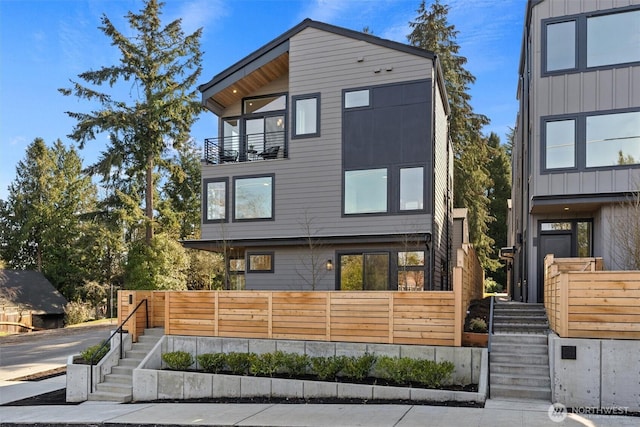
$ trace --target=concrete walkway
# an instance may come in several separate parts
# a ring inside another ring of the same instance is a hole
[[[0,406],[0,426],[6,427],[38,424],[40,426],[59,426],[72,424],[101,426],[114,424],[123,426],[156,425],[247,426],[372,426],[483,426],[502,427],[587,426],[636,427],[640,425],[640,417],[581,415],[569,414],[562,422],[554,422],[548,415],[550,404],[545,402],[525,401],[489,400],[483,408],[472,408],[408,405],[334,404],[233,404],[167,403],[119,404],[111,403],[87,402],[77,405],[51,406]],[[0,402],[5,403],[65,388],[65,375],[35,382],[0,381]]]

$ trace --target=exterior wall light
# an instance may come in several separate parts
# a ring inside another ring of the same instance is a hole
[[[334,269],[333,263],[331,259],[330,259],[326,261],[326,270],[330,271]]]

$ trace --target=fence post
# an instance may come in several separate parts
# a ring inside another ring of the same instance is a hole
[[[462,294],[463,290],[462,283],[462,268],[458,267],[454,267],[453,272],[453,283],[454,305],[454,346],[459,347],[462,345],[463,318],[464,319],[463,313],[465,309],[462,302]]]
[[[559,305],[558,307],[559,319],[558,331],[559,335],[564,338],[569,338],[568,331],[569,315],[568,311],[569,303],[569,273],[565,272],[561,272],[559,275]]]

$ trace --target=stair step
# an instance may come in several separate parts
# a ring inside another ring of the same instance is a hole
[[[149,352],[143,349],[133,349],[125,352],[125,357],[126,359],[130,359],[143,360],[147,355],[148,353]]]
[[[113,373],[105,375],[105,382],[109,382],[116,383],[131,385],[132,383],[132,375],[118,374]]]
[[[545,333],[548,331],[549,327],[547,323],[541,324],[521,323],[517,324],[511,323],[494,323],[494,333],[507,333],[511,332],[516,333]]]
[[[492,362],[490,367],[491,373],[502,374],[508,374],[518,376],[518,375],[533,376],[549,376],[549,367],[545,365],[525,365],[518,363],[494,363]]]
[[[130,367],[134,368],[138,366],[142,360],[143,359],[133,358],[127,358],[125,359],[120,359],[118,365],[119,366],[123,366]]]
[[[106,392],[122,394],[128,394],[132,393],[133,388],[131,384],[128,385],[119,383],[105,381],[96,385],[96,390],[102,392]]]
[[[500,354],[505,353],[514,353],[526,355],[539,354],[548,354],[548,348],[546,344],[532,344],[524,343],[520,344],[506,343],[495,342],[494,343],[492,339],[492,353],[496,353]]]
[[[533,375],[517,375],[497,373],[492,372],[490,380],[491,385],[505,385],[512,386],[510,385],[537,387],[543,388],[545,387],[550,389],[550,379],[549,374],[539,376]]]
[[[549,387],[512,386],[500,385],[494,385],[492,384],[490,388],[491,398],[493,399],[497,398],[528,399],[551,401],[551,391]]]
[[[495,333],[491,336],[492,345],[497,344],[519,344],[546,345],[548,344],[548,339],[547,335],[535,334],[519,334],[511,333],[507,334]]]
[[[549,361],[548,354],[525,355],[517,353],[495,353],[492,351],[490,355],[490,361],[492,365],[496,363],[517,363],[525,366],[532,365],[537,365],[548,366]]]
[[[148,337],[153,336],[162,337],[164,334],[164,328],[146,328],[148,329],[144,329],[144,332],[142,336],[146,336]]]
[[[134,367],[130,366],[113,366],[110,373],[114,374],[132,376]]]
[[[109,392],[98,391],[90,394],[89,393],[88,400],[93,401],[109,401],[122,403],[131,402],[132,400],[132,394],[125,394]]]

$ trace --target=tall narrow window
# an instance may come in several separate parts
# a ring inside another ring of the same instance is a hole
[[[359,170],[345,172],[344,208],[344,214],[381,213],[387,212],[387,168],[381,169]]]
[[[425,269],[425,251],[400,251],[398,254],[398,290],[403,291],[420,291],[424,290]]]
[[[545,158],[546,164],[546,169],[568,168],[575,167],[575,119],[551,121],[546,123],[546,154]]]
[[[294,130],[293,137],[304,137],[319,136],[319,103],[320,95],[318,94],[303,96],[293,98],[294,108],[293,112],[294,116]]]
[[[576,44],[575,40],[576,34],[576,21],[565,22],[555,23],[546,25],[546,71],[564,70],[576,68]]]
[[[204,180],[204,204],[205,208],[204,212],[205,218],[204,217],[205,222],[210,221],[217,222],[226,220],[227,190],[226,192],[227,184],[227,180]]]
[[[424,175],[422,167],[416,167],[412,168],[404,168],[400,169],[400,211],[411,210],[420,210],[424,209]]]
[[[235,212],[234,219],[238,220],[253,219],[269,219],[273,218],[273,176],[266,176],[262,177],[240,178],[235,179]]]

